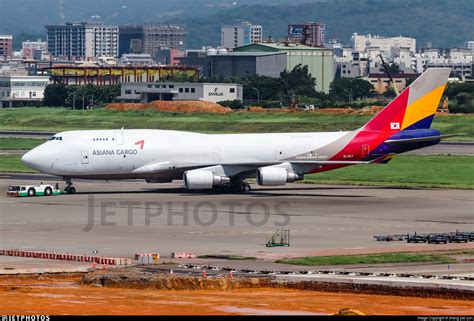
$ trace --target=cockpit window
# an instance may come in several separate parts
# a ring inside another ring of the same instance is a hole
[[[52,137],[48,139],[48,141],[57,140],[61,141],[64,139],[62,137],[56,136],[52,136]]]

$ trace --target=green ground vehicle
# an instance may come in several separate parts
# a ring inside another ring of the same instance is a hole
[[[8,187],[7,195],[10,196],[24,197],[45,196],[50,196],[61,195],[62,192],[57,185],[45,184],[39,185],[12,185]]]

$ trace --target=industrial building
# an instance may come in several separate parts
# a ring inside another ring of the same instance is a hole
[[[67,23],[64,25],[52,25],[46,26],[47,32],[48,52],[58,58],[64,58],[70,60],[85,60],[96,57],[104,56],[118,58],[118,33],[119,31],[118,26],[98,24],[98,23],[91,24],[83,22],[84,23]]]
[[[253,25],[249,22],[245,22],[239,25],[225,26],[221,27],[221,46],[225,48],[231,49],[247,45],[254,43],[258,43],[262,42],[263,38],[262,31],[263,33],[262,26],[258,25]]]
[[[212,77],[222,77],[226,78],[241,77],[246,77],[252,75],[257,75],[278,78],[281,72],[287,68],[287,55],[283,52],[232,52],[223,54],[215,55],[210,56],[211,66],[211,73]]]
[[[0,74],[0,107],[13,107],[21,105],[22,106],[32,104],[34,105],[41,104],[44,97],[44,92],[47,85],[49,84],[50,80],[49,76],[39,76],[17,75],[4,75]]]
[[[123,83],[121,86],[121,96],[117,98],[124,102],[133,102],[148,103],[155,100],[174,101],[192,101],[199,100],[215,102],[230,100],[243,100],[243,90],[242,85],[238,84],[222,83],[192,83],[170,82],[149,82],[147,83]]]
[[[11,59],[13,54],[13,36],[9,35],[0,35],[0,59]]]
[[[311,75],[316,78],[316,90],[328,93],[330,85],[334,78],[334,68],[333,49],[307,46],[306,45],[285,43],[260,43],[258,44],[253,44],[241,47],[235,48],[233,52],[274,52],[285,53],[287,58],[286,69],[290,71],[297,65],[307,65]]]
[[[288,41],[294,43],[298,43],[310,46],[324,47],[325,43],[325,33],[326,27],[324,23],[320,22],[315,23],[310,21],[309,23],[299,24],[292,24],[288,25]]]

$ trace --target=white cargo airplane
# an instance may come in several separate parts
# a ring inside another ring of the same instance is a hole
[[[206,134],[174,131],[137,129],[131,130],[93,130],[71,131],[56,134],[43,144],[24,155],[22,159],[24,164],[39,171],[61,177],[67,182],[66,192],[76,193],[71,180],[75,178],[88,179],[144,179],[150,183],[170,182],[176,179],[183,179],[185,187],[190,190],[224,188],[230,191],[250,191],[250,186],[244,179],[256,176],[259,186],[277,186],[303,179],[304,174],[321,172],[356,164],[386,163],[396,154],[436,144],[443,138],[439,131],[430,128],[450,73],[450,68],[430,68],[362,128],[347,132],[236,134]]]

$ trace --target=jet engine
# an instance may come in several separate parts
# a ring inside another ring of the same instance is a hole
[[[230,183],[230,178],[228,177],[216,175],[210,171],[186,171],[183,176],[183,178],[186,189],[192,190],[201,189],[212,189],[213,187]]]
[[[262,167],[257,170],[257,183],[262,186],[279,186],[284,185],[287,183],[294,182],[300,180],[304,178],[302,174],[297,174],[284,168],[274,167]]]

